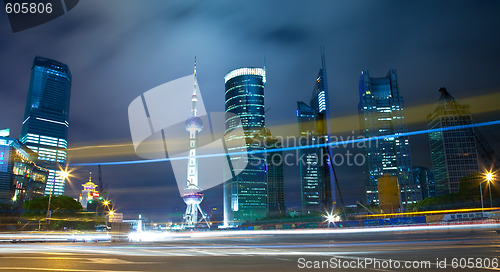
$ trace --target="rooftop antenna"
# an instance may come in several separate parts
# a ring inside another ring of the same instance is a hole
[[[325,51],[324,46],[320,46],[321,55],[322,69],[326,69],[325,53]]]
[[[100,194],[102,194],[104,190],[103,182],[102,179],[102,175],[101,166],[99,163],[98,168],[98,190]]]
[[[266,67],[267,62],[266,64],[266,55],[264,51],[264,71]]]

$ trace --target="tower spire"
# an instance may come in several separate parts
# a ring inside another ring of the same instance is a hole
[[[101,166],[99,163],[98,168],[98,190],[101,195],[104,191],[102,177]]]
[[[321,55],[322,69],[325,69],[326,67],[325,52],[324,46],[322,46],[320,47]]]
[[[194,68],[194,79],[193,86],[192,103],[192,116],[196,116],[197,114],[196,104],[197,100],[197,95],[196,91],[197,87],[197,72],[196,61],[196,57],[195,55]]]

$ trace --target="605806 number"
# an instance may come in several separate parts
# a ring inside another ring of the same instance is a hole
[[[52,3],[31,3],[27,2],[19,3],[15,2],[17,3],[7,3],[5,6],[6,13],[11,14],[9,13],[14,13],[18,14],[20,13],[25,14],[29,13],[34,14],[39,13],[52,13]]]

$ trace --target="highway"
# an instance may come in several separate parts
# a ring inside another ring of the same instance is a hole
[[[372,232],[344,232],[325,233],[310,231],[302,231],[281,233],[265,232],[245,232],[214,236],[207,235],[201,236],[180,233],[160,242],[128,242],[124,243],[108,242],[70,242],[0,243],[0,271],[57,271],[80,272],[115,271],[219,271],[334,271],[452,271],[454,266],[467,265],[467,261],[473,260],[475,267],[467,271],[486,271],[499,270],[494,260],[500,258],[500,235],[493,229],[421,230],[406,230]],[[349,265],[353,268],[338,268],[343,265]],[[440,262],[441,268],[436,267],[436,262]],[[406,269],[406,265],[416,268]],[[480,268],[488,264],[489,268]]]

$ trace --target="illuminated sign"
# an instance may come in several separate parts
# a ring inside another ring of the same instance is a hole
[[[10,129],[8,128],[6,129],[4,129],[0,130],[0,137],[9,137],[10,135]]]
[[[99,197],[100,196],[99,192],[92,192],[92,196],[95,197]]]
[[[4,152],[0,152],[0,165],[4,164]]]

